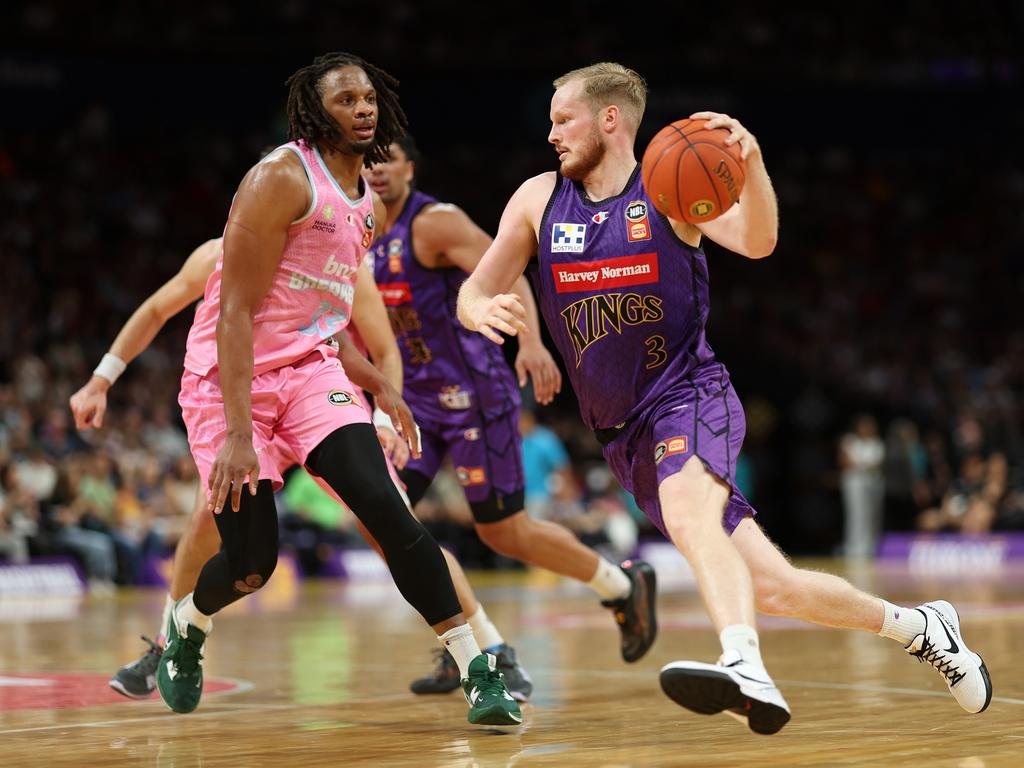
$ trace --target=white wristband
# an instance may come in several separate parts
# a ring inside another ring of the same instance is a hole
[[[373,423],[375,427],[383,427],[395,431],[391,418],[388,414],[378,407],[375,407],[373,414]]]
[[[93,372],[93,375],[99,376],[109,381],[111,386],[126,369],[126,363],[114,354],[106,353],[103,357],[100,363]]]

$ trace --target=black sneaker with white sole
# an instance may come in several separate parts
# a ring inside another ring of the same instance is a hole
[[[788,705],[763,667],[745,662],[736,652],[726,652],[717,664],[684,661],[672,662],[661,669],[660,682],[664,693],[677,704],[694,712],[708,715],[725,713],[747,724],[752,731],[761,734],[774,734],[788,722],[791,716]]]

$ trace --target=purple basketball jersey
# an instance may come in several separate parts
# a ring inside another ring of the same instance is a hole
[[[468,275],[459,268],[428,269],[418,262],[413,251],[412,225],[415,218],[425,207],[438,202],[433,198],[414,190],[396,220],[373,246],[374,276],[388,311],[403,360],[404,372],[404,396],[417,418],[447,423],[481,419],[481,415],[505,413],[520,404],[517,384],[499,346],[464,328],[455,316],[458,291]]]
[[[559,176],[540,225],[537,269],[534,278],[542,314],[565,363],[586,424],[593,429],[605,429],[620,425],[648,409],[678,382],[715,357],[704,336],[709,309],[708,274],[704,252],[680,241],[667,219],[655,210],[643,186],[638,165],[621,194],[596,203],[587,199],[581,185]]]

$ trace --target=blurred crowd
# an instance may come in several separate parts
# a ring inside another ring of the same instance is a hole
[[[753,264],[708,245],[713,292],[709,336],[747,408],[748,434],[739,480],[771,536],[792,552],[868,554],[881,530],[984,530],[1024,526],[1024,163],[1019,145],[1008,140],[984,158],[964,136],[997,129],[1006,138],[1024,128],[1019,99],[1008,98],[1024,77],[1013,41],[1022,28],[1019,8],[999,2],[972,8],[973,25],[937,25],[929,4],[916,3],[900,18],[861,36],[822,7],[799,14],[738,14],[731,24],[709,25],[691,50],[686,82],[712,83],[701,91],[656,87],[642,137],[698,106],[722,103],[748,119],[758,135],[780,200],[781,237],[775,256]],[[111,391],[104,428],[76,433],[66,405],[136,306],[175,271],[192,248],[220,231],[235,185],[266,144],[284,141],[281,80],[308,58],[309,44],[288,44],[298,29],[326,36],[327,25],[310,24],[314,5],[300,1],[275,5],[281,47],[241,82],[225,54],[271,37],[266,29],[238,23],[233,4],[209,2],[194,16],[168,20],[123,2],[115,23],[97,29],[96,55],[86,54],[80,26],[96,23],[45,1],[4,6],[2,26],[19,41],[0,63],[0,94],[23,118],[0,129],[0,560],[66,554],[76,557],[97,585],[134,582],[148,557],[168,552],[185,526],[197,485],[176,403],[189,311],[174,319]],[[535,51],[514,84],[501,64],[478,64],[466,89],[494,86],[522,108],[484,100],[472,107],[492,129],[467,136],[436,122],[435,94],[455,92],[473,46],[430,24],[417,3],[395,3],[371,12],[385,28],[366,53],[407,78],[402,93],[426,156],[421,175],[427,190],[462,205],[492,233],[505,200],[524,176],[553,167],[544,139],[549,77],[596,58],[617,57],[659,80],[654,46],[628,48],[599,29]],[[589,542],[623,553],[653,530],[602,464],[598,443],[580,425],[570,392],[524,420],[529,513],[565,522]],[[286,540],[312,572],[328,547],[352,541],[351,520],[318,496],[301,471],[291,474],[280,498]],[[439,482],[419,513],[473,565],[500,565],[465,527],[467,512],[451,479]],[[857,102],[856,120],[820,113],[829,130],[795,130],[792,105],[806,102],[835,111]],[[188,93],[195,110],[168,115],[158,100],[140,99],[139,87],[164,89],[166,100]],[[496,63],[523,31],[509,20],[485,38]],[[922,124],[887,122],[882,106],[897,103]],[[370,25],[368,6],[344,5],[350,26]],[[565,12],[585,29],[589,4],[569,3]],[[727,28],[743,47],[713,44]],[[787,89],[764,89],[765,79],[785,76]],[[143,34],[150,18],[161,19],[161,34]],[[180,49],[195,54],[173,62],[162,54]],[[222,49],[200,52],[214,32]],[[278,88],[260,95],[260,76]]]

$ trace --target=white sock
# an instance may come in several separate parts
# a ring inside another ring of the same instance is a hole
[[[738,653],[745,662],[763,667],[764,665],[761,656],[758,635],[755,628],[744,624],[735,624],[725,627],[720,634],[720,640],[724,653],[732,650]]]
[[[472,616],[468,616],[467,620],[480,647],[489,652],[494,653],[496,648],[505,642],[502,636],[487,615],[482,604],[478,603],[478,609]]]
[[[468,668],[470,663],[475,657],[480,655],[481,651],[474,635],[473,630],[468,623],[451,629],[438,637],[440,643],[454,658],[460,670],[460,677],[464,679],[468,678]]]
[[[187,596],[180,601],[177,605],[174,612],[179,626],[179,633],[182,623],[187,623],[196,627],[208,635],[212,627],[212,617],[201,612],[195,607],[193,600],[193,593],[190,592]]]
[[[169,592],[165,599],[165,603],[161,620],[160,630],[157,639],[157,643],[162,646],[166,645],[166,638],[167,638],[171,612],[174,606],[175,601]]]
[[[926,628],[926,621],[924,616],[916,609],[900,607],[884,600],[882,601],[885,611],[883,623],[878,635],[895,640],[905,646],[909,645],[913,639],[924,632]]]
[[[617,565],[599,556],[598,566],[595,575],[585,584],[592,589],[605,601],[615,600],[627,597],[632,589],[632,583],[624,571]]]

